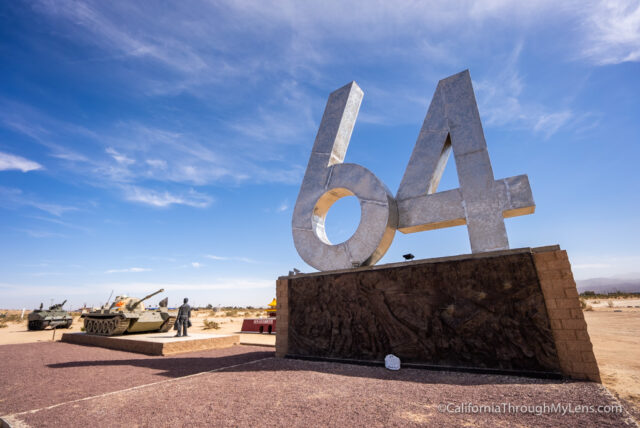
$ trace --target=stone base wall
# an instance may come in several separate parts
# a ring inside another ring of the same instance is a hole
[[[171,355],[183,353],[214,349],[221,349],[230,347],[239,344],[240,340],[238,335],[216,335],[216,337],[191,337],[187,340],[165,340],[161,341],[145,338],[144,335],[132,336],[103,336],[91,335],[83,333],[64,333],[61,340],[64,342],[82,345],[96,346],[105,348],[158,356],[165,355]]]
[[[399,356],[403,362],[443,367],[548,373],[559,373],[572,378],[600,381],[598,371],[566,253],[555,246],[535,249],[530,248],[400,263],[339,271],[281,277],[277,282],[277,322],[276,355],[380,361],[389,353]]]
[[[594,354],[583,313],[580,304],[577,290],[566,251],[560,250],[533,252],[535,263],[541,288],[543,293],[558,356],[563,374],[574,379],[585,379],[600,382],[599,370]]]

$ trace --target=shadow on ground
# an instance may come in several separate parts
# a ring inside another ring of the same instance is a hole
[[[445,371],[436,371],[425,369],[403,369],[399,371],[390,371],[381,367],[329,362],[308,361],[292,359],[275,359],[275,352],[256,351],[221,357],[167,357],[145,358],[114,360],[74,361],[62,363],[48,364],[50,368],[129,366],[145,368],[161,371],[160,375],[174,378],[219,369],[236,372],[255,372],[308,371],[343,376],[372,378],[373,379],[434,384],[469,385],[508,384],[565,384],[571,382],[566,380],[539,379],[505,375],[483,374]],[[257,362],[253,364],[243,364],[266,358],[273,358],[268,362]]]
[[[77,361],[50,364],[46,367],[57,369],[64,368],[93,367],[105,367],[126,366],[146,368],[159,371],[158,375],[174,378],[186,376],[232,366],[275,356],[274,352],[253,351],[240,354],[216,357],[160,357],[150,358]]]

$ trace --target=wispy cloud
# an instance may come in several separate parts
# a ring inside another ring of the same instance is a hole
[[[192,261],[191,266],[195,268],[200,268],[204,266],[204,265],[200,264],[202,263],[197,262],[193,262]]]
[[[557,132],[576,116],[569,108],[560,108],[555,111],[530,101],[524,101],[525,82],[518,70],[518,63],[523,47],[523,43],[518,43],[505,60],[500,62],[499,72],[490,78],[486,78],[474,82],[474,88],[477,92],[480,114],[483,118],[483,123],[487,126],[511,126],[527,128],[543,135],[548,138]]]
[[[279,205],[278,206],[276,209],[277,212],[283,212],[288,210],[290,206],[288,200],[285,200]]]
[[[62,234],[54,232],[47,231],[41,230],[23,229],[23,231],[33,238],[64,238],[67,236]]]
[[[252,259],[243,257],[229,257],[213,255],[205,255],[204,257],[212,260],[221,261],[236,261],[246,263],[258,263],[258,262]]]
[[[154,38],[124,26],[122,20],[123,16],[119,14],[109,16],[108,10],[100,11],[98,5],[91,2],[63,1],[41,1],[37,4],[41,10],[55,16],[65,18],[84,29],[86,34],[93,34],[92,41],[98,45],[131,57],[147,57],[178,70],[192,72],[205,68],[206,64],[190,46],[171,39],[168,31],[165,35],[157,34]],[[141,15],[135,14],[138,19],[144,19]],[[152,19],[150,15],[148,19]]]
[[[196,191],[192,189],[184,194],[173,194],[167,191],[158,191],[137,186],[125,186],[125,196],[127,200],[157,207],[167,207],[171,205],[184,205],[194,207],[202,208],[210,206],[213,202],[213,198],[205,194]]]
[[[582,56],[600,65],[640,61],[640,3],[636,0],[610,0],[606,1],[595,1],[585,5],[584,9],[582,26],[585,36],[582,47]]]
[[[91,232],[91,229],[72,223],[63,221],[57,218],[51,218],[39,216],[30,216],[34,219],[47,222],[66,227],[67,228],[81,231],[87,233]]]
[[[585,264],[576,264],[572,265],[572,268],[581,270],[582,269],[599,269],[608,268],[612,266],[610,264],[602,263],[587,263]]]
[[[10,154],[2,152],[0,152],[0,171],[5,170],[19,170],[23,172],[27,172],[40,169],[43,167],[39,163],[29,160],[20,156]]]
[[[273,280],[267,279],[243,278],[221,278],[206,282],[120,282],[111,282],[97,283],[93,282],[72,287],[64,287],[65,296],[86,295],[89,288],[93,293],[104,292],[106,297],[111,290],[125,290],[130,293],[142,296],[152,290],[163,288],[172,292],[183,291],[195,291],[232,290],[274,288]],[[21,284],[6,282],[0,282],[0,294],[7,297],[18,298],[25,296],[55,296],[60,294],[61,286],[30,284]]]
[[[14,188],[9,188],[0,186],[0,200],[4,207],[11,207],[15,208],[25,206],[32,207],[37,209],[59,217],[65,213],[70,211],[74,211],[78,209],[77,207],[43,202],[36,198],[36,197],[24,194],[22,190]]]
[[[120,164],[125,165],[130,165],[135,163],[135,160],[131,159],[124,155],[118,152],[114,149],[111,147],[107,147],[109,148],[106,148],[105,152],[112,156],[115,161]]]
[[[130,267],[132,268],[116,269],[112,269],[105,271],[106,274],[121,273],[134,273],[147,272],[152,270],[148,268],[134,267]]]

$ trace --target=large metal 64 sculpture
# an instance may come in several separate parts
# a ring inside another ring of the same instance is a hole
[[[318,270],[334,270],[374,264],[381,259],[391,244],[397,229],[405,234],[466,224],[473,253],[510,248],[503,218],[534,213],[535,207],[527,175],[495,180],[493,174],[469,72],[464,71],[439,82],[403,178],[395,198],[384,184],[371,171],[357,164],[343,163],[364,92],[353,82],[333,92],[329,97],[294,210],[292,224],[295,247],[303,260]],[[342,243],[333,246],[324,231],[326,214],[336,200],[353,194],[360,200],[361,220],[354,236]],[[460,188],[441,192],[436,191],[451,151],[456,163]]]

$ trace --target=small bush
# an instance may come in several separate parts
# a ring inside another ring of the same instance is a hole
[[[235,310],[230,310],[225,312],[225,316],[228,317],[234,317],[238,316],[238,311],[234,309]]]
[[[0,320],[0,328],[5,328],[9,326],[2,320]]]
[[[23,320],[20,319],[20,315],[16,314],[6,314],[6,316],[1,320],[5,323],[10,323],[8,322],[15,323],[19,323],[23,321],[27,320],[27,315],[25,312],[25,316]]]
[[[613,301],[609,300],[607,303],[607,304],[609,308],[613,308],[614,306],[614,305]]]
[[[209,319],[205,319],[203,322],[204,326],[203,329],[207,330],[208,329],[220,329],[220,326],[218,322],[207,320]]]

